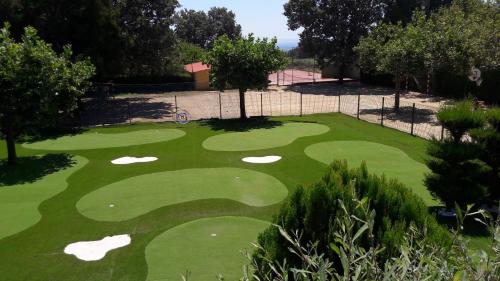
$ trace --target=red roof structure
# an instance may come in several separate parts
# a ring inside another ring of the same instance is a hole
[[[188,64],[184,66],[184,68],[187,72],[194,73],[205,71],[210,69],[210,66],[205,64],[202,63],[204,62],[195,62],[197,63]]]

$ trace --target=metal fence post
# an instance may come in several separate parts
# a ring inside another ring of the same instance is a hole
[[[174,98],[175,106],[175,112],[177,115],[178,110],[177,101],[177,97],[175,94]]]
[[[383,97],[382,100],[381,116],[381,126],[384,126],[384,113],[385,101],[385,97]]]
[[[357,118],[359,121],[360,117],[360,94],[358,94],[358,98],[357,111]]]
[[[303,95],[304,94],[300,93],[300,116],[302,116],[303,112]]]
[[[260,93],[260,106],[261,116],[265,116],[263,114],[263,93]]]
[[[129,125],[131,125],[132,121],[131,117],[130,102],[127,98],[127,111],[128,115]]]
[[[275,74],[277,74],[277,86],[279,86],[279,71]]]
[[[221,96],[221,92],[218,93],[219,95],[218,94],[219,98],[219,107],[220,119],[222,119],[222,109]]]
[[[339,93],[338,98],[338,113],[341,113],[341,97]]]
[[[416,107],[415,103],[413,103],[412,112],[411,130],[411,134],[413,137],[414,133],[414,127],[415,119]]]

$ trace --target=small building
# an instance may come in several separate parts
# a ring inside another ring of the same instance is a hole
[[[186,71],[192,74],[195,86],[194,87],[195,90],[209,90],[210,88],[210,66],[202,63],[203,62],[195,62],[197,63],[188,64],[184,66],[185,71]]]

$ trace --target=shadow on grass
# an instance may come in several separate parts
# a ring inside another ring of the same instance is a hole
[[[48,154],[40,157],[35,156],[19,158],[17,165],[9,165],[6,160],[0,161],[0,187],[21,184],[32,183],[48,175],[52,174],[76,164],[69,154]]]
[[[254,129],[269,129],[282,126],[284,122],[272,120],[266,117],[253,117],[245,120],[237,119],[222,120],[218,119],[212,119],[205,121],[201,122],[201,125],[210,127],[213,131],[218,131],[222,130],[226,132],[245,132]]]
[[[81,134],[87,131],[87,129],[79,128],[70,128],[66,129],[60,129],[48,130],[44,130],[35,135],[19,139],[19,143],[33,143],[35,142],[42,141],[50,139],[55,139],[66,136],[72,136],[76,135]]]

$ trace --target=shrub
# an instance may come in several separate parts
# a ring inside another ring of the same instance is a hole
[[[471,101],[464,101],[456,104],[452,106],[444,107],[438,112],[437,117],[443,126],[445,128],[449,131],[454,142],[459,142],[465,134],[469,130],[483,127],[485,122],[485,117],[483,111],[475,111]]]
[[[339,257],[331,247],[339,242],[334,235],[342,226],[338,219],[345,215],[345,209],[349,210],[355,216],[362,217],[362,211],[356,207],[354,198],[366,198],[371,200],[372,207],[376,214],[373,226],[373,238],[363,234],[358,240],[360,246],[369,247],[373,244],[386,248],[381,257],[393,257],[398,251],[410,226],[414,225],[420,229],[427,229],[428,234],[426,239],[441,244],[449,243],[450,239],[446,230],[437,224],[436,220],[430,215],[423,201],[402,185],[396,181],[369,174],[364,163],[359,169],[348,169],[346,162],[337,161],[333,163],[325,176],[319,182],[308,187],[299,187],[284,205],[273,222],[289,232],[300,231],[300,242],[309,241],[314,242],[317,250],[327,258],[333,261],[337,269],[341,269]],[[285,261],[292,266],[301,264],[300,258],[289,252],[287,240],[279,232],[277,228],[271,227],[260,235],[258,241],[262,248],[253,254],[258,266],[266,266],[266,259],[281,262]]]
[[[434,140],[428,147],[428,154],[432,157],[427,161],[427,165],[432,172],[427,174],[424,182],[433,195],[441,199],[445,204],[448,209],[452,209],[456,203],[464,208],[469,204],[481,202],[487,196],[487,188],[485,184],[485,176],[491,170],[485,162],[478,158],[482,152],[479,146],[473,143],[465,142],[461,142],[457,143],[450,140],[438,141]]]
[[[477,144],[480,150],[479,157],[482,160],[489,166],[489,172],[484,177],[485,184],[488,188],[488,201],[495,206],[498,206],[498,202],[500,198],[500,108],[493,108],[488,111],[486,115],[489,125],[488,127],[474,130],[471,132],[471,136]]]

